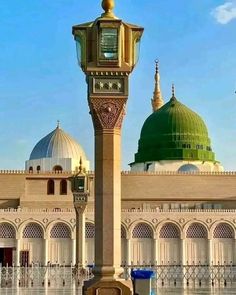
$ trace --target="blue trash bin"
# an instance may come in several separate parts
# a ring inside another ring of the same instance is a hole
[[[131,273],[131,277],[133,282],[134,288],[134,294],[137,295],[151,295],[151,278],[153,277],[154,273],[154,271],[150,270],[132,270]]]

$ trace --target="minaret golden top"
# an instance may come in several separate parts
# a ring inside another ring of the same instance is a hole
[[[102,17],[114,18],[115,17],[113,11],[114,5],[115,7],[115,1],[113,0],[103,0],[101,5],[102,5],[103,10],[104,8],[105,13],[102,14]]]
[[[160,84],[159,64],[159,60],[155,60],[155,74],[154,79],[155,77],[155,86],[153,94],[152,104],[153,112],[157,111],[159,109],[163,106],[164,102],[162,96]]]

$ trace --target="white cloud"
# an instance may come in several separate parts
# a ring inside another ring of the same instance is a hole
[[[226,2],[225,4],[218,6],[217,7],[213,9],[212,14],[218,23],[222,24],[226,24],[235,19],[236,19],[236,1],[232,1],[230,2]]]

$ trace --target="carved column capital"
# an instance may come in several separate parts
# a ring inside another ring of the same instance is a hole
[[[127,99],[126,97],[112,98],[108,98],[104,97],[106,98],[90,98],[89,100],[90,112],[92,116],[94,126],[95,130],[112,129],[121,129],[122,124],[125,113],[125,108]]]

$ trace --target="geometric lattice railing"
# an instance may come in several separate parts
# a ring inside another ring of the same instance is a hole
[[[175,224],[171,223],[166,223],[161,229],[160,231],[159,238],[180,238],[180,232],[178,228]]]
[[[207,238],[207,231],[205,227],[201,224],[197,223],[192,223],[194,224],[191,224],[187,230],[186,235],[187,238]]]
[[[0,224],[0,238],[15,238],[16,234],[15,235],[15,230],[13,226],[11,224],[7,223],[6,224],[5,222]]]
[[[23,231],[23,238],[43,238],[43,230],[40,225],[39,225],[36,223],[30,223],[27,225],[26,226]]]
[[[225,223],[220,223],[222,224],[218,224],[214,230],[213,234],[213,238],[226,238],[230,239],[234,238],[234,232],[231,226]]]
[[[55,224],[52,228],[50,232],[50,238],[59,238],[70,239],[71,237],[71,232],[69,226],[64,223],[60,222],[60,223]]]
[[[148,224],[144,223],[140,223],[138,224],[134,227],[134,228],[132,232],[132,238],[152,238],[153,236],[153,232],[151,228]]]

